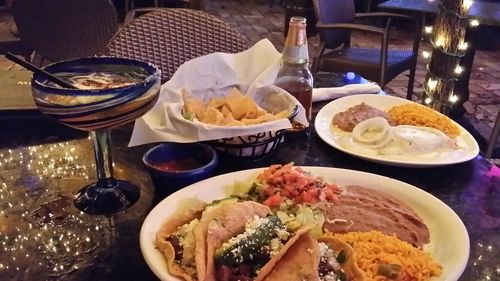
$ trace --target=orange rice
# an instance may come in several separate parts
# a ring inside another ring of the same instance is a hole
[[[356,254],[357,265],[362,271],[367,281],[390,281],[394,280],[377,274],[377,271],[380,264],[399,264],[401,268],[398,280],[405,281],[425,281],[432,277],[441,275],[443,267],[433,260],[430,254],[424,252],[420,249],[414,247],[408,243],[400,240],[394,235],[393,236],[385,235],[378,231],[372,231],[370,232],[353,232],[342,234],[335,234],[334,237],[338,238],[352,246]]]
[[[418,104],[414,104],[410,103],[392,107],[388,112],[391,118],[399,125],[410,125],[431,127],[440,130],[446,134],[451,137],[455,137],[460,135],[460,129],[446,116],[432,109]]]

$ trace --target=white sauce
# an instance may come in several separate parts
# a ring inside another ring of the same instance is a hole
[[[339,137],[338,141],[341,146],[353,152],[370,156],[379,156],[396,160],[405,160],[410,159],[420,161],[458,158],[465,154],[465,150],[463,145],[445,134],[439,130],[433,128],[405,125],[392,127],[380,117],[376,117],[364,121],[360,123],[354,128],[353,133],[348,135]]]

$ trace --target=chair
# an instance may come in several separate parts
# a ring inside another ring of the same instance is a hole
[[[485,154],[486,158],[491,158],[495,149],[499,135],[500,135],[500,112],[498,112],[494,126],[492,133],[489,140],[488,141],[487,148]]]
[[[312,72],[322,71],[333,72],[355,72],[370,80],[378,82],[382,88],[390,81],[405,70],[410,70],[407,94],[407,100],[412,97],[420,34],[420,26],[419,19],[410,16],[387,13],[354,13],[354,0],[313,0],[316,16],[318,20],[316,27],[320,34],[321,43],[319,52],[313,63]],[[389,28],[393,18],[409,19],[414,21],[416,30],[411,51],[401,50],[388,50]],[[379,35],[381,39],[380,49],[355,48],[350,45],[350,34],[351,30],[356,30]],[[386,28],[382,28],[354,23],[355,19],[365,19],[368,18],[387,18]]]
[[[12,7],[12,12],[21,38],[38,56],[42,57],[41,65],[44,59],[51,61],[57,61],[71,58],[101,54],[105,53],[106,44],[118,29],[118,21],[115,6],[108,0],[15,0]]]
[[[188,8],[198,10],[205,10],[208,0],[155,0],[153,2],[153,6],[155,7],[159,7],[166,4],[169,5],[175,5],[175,7],[186,8]],[[127,12],[131,10],[136,9],[134,0],[125,0],[125,4]]]
[[[109,55],[133,58],[153,63],[162,70],[162,82],[167,81],[182,63],[191,59],[211,53],[216,52],[236,53],[248,49],[248,44],[246,38],[236,30],[221,20],[204,12],[190,9],[180,9],[158,8],[134,19],[120,30],[111,40],[108,45]],[[146,12],[142,8],[139,12]]]

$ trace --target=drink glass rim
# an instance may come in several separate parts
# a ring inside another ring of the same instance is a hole
[[[106,56],[95,56],[91,57],[83,57],[64,60],[52,63],[44,67],[49,73],[51,69],[66,65],[76,65],[79,63],[86,63],[90,65],[94,64],[98,65],[99,63],[113,65],[136,66],[145,70],[149,74],[146,78],[142,80],[123,87],[103,89],[71,89],[48,85],[44,82],[48,81],[37,73],[33,73],[31,81],[32,87],[34,87],[45,91],[49,90],[53,93],[61,95],[76,95],[84,93],[87,95],[106,95],[111,94],[142,85],[148,84],[154,80],[159,79],[161,75],[161,70],[156,66],[150,63],[135,59]]]

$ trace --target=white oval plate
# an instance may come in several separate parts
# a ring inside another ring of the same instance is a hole
[[[331,146],[339,150],[354,156],[373,162],[395,166],[406,167],[429,167],[442,166],[460,163],[468,161],[476,157],[479,152],[479,147],[476,141],[468,131],[452,120],[453,123],[459,127],[461,133],[457,138],[457,142],[465,149],[460,153],[438,154],[436,158],[419,159],[410,156],[406,159],[384,155],[368,155],[344,146],[340,145],[339,138],[349,134],[331,125],[332,118],[338,113],[346,110],[351,107],[359,104],[363,102],[368,105],[370,105],[385,111],[395,106],[414,102],[405,99],[389,96],[363,94],[363,95],[356,95],[344,97],[333,101],[324,106],[317,114],[315,122],[315,128],[317,133],[321,139]]]
[[[443,267],[443,274],[438,278],[431,279],[437,281],[455,281],[460,277],[466,265],[469,255],[469,240],[467,230],[458,216],[444,203],[432,195],[416,187],[394,179],[373,174],[358,171],[323,167],[303,167],[315,175],[323,177],[327,181],[341,186],[352,185],[359,185],[385,192],[402,201],[415,210],[428,226],[432,241],[424,247]],[[140,245],[142,253],[148,265],[158,278],[164,281],[178,279],[169,275],[163,255],[155,248],[154,241],[155,234],[165,220],[169,219],[181,206],[185,207],[191,200],[199,200],[207,202],[222,198],[231,194],[232,187],[236,181],[244,180],[256,175],[261,169],[252,169],[222,175],[201,181],[178,191],[161,201],[147,216],[142,226],[140,234]]]

